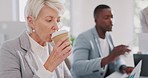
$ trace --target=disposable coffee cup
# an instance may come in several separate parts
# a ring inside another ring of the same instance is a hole
[[[60,39],[68,36],[68,31],[64,30],[59,30],[61,31],[54,32],[52,35],[52,40],[54,41],[55,45]]]

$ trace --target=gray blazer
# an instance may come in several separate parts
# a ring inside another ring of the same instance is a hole
[[[27,35],[25,31],[21,36],[16,39],[5,42],[2,46],[0,50],[0,78],[40,78],[32,71],[34,71],[31,67],[31,63],[33,63],[33,61],[28,60],[31,59],[28,54],[28,53],[32,52],[31,47],[28,36]],[[69,69],[65,66],[61,67],[59,67],[55,70],[58,77],[59,78],[71,78],[70,73],[67,69]]]
[[[72,52],[73,56],[72,67],[71,69],[72,75],[74,78],[104,78],[105,74],[100,65],[101,65],[100,62],[101,64],[102,57],[101,53],[102,53],[99,40],[98,41],[99,36],[98,35],[95,27],[83,33],[78,36],[74,43],[73,50],[73,54]],[[112,63],[108,65],[108,71],[107,73],[109,74],[115,71],[115,68],[119,69],[117,68],[119,67],[121,63],[120,64],[120,60],[116,60],[118,61]],[[110,53],[113,48],[114,47],[112,39],[109,33],[106,33],[106,38],[109,45],[109,49]]]

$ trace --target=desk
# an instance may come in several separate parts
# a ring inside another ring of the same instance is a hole
[[[127,75],[126,74],[122,74],[118,72],[115,72],[113,73],[107,77],[105,78],[127,78]],[[148,77],[139,76],[141,77],[139,78],[148,78]]]
[[[140,78],[148,78],[148,77],[144,77],[140,76]]]

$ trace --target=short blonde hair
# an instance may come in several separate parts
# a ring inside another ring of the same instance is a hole
[[[53,9],[59,13],[59,15],[62,15],[64,12],[64,7],[60,0],[28,0],[26,5],[25,8],[24,14],[26,22],[27,30],[27,31],[31,32],[33,30],[29,27],[31,26],[28,26],[27,17],[29,16],[33,16],[31,17],[37,18],[37,17],[43,6],[46,6],[44,5],[48,6]]]

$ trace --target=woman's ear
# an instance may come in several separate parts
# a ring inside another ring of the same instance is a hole
[[[34,18],[32,16],[28,16],[27,19],[28,25],[32,27],[30,28],[34,28]]]

